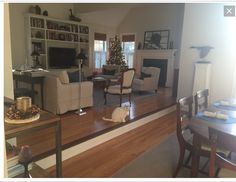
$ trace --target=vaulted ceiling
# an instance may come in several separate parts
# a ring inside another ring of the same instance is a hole
[[[150,6],[153,4],[147,3],[75,3],[74,6],[75,15],[81,18],[83,22],[97,24],[115,28],[118,26],[127,15],[132,8],[140,8],[144,6]]]

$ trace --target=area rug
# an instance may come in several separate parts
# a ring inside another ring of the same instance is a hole
[[[103,89],[99,88],[94,88],[93,98],[95,108],[96,107],[104,106],[104,94]],[[149,92],[145,91],[141,92],[134,91],[131,96],[131,101],[135,101],[137,99],[154,95],[159,94],[154,92]],[[119,106],[120,101],[120,97],[116,95],[113,95],[107,94],[107,103],[108,107],[110,105],[115,106],[113,105]],[[122,103],[127,103],[128,106],[129,104],[129,102],[128,95],[124,95],[123,97],[122,95]]]
[[[174,172],[177,165],[178,158],[179,152],[179,148],[177,139],[176,134],[172,134],[171,136],[162,143],[153,147],[149,150],[144,153],[136,159],[132,161],[114,174],[112,177],[115,178],[171,178]],[[179,172],[178,177],[180,177],[185,178],[190,176],[190,169],[184,167],[183,166]],[[200,174],[199,176],[202,177],[206,177]]]

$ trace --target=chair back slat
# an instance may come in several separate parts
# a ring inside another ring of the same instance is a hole
[[[193,97],[191,96],[189,97],[185,97],[178,100],[177,105],[177,133],[178,141],[180,142],[184,142],[184,139],[182,135],[183,123],[183,121],[187,119],[187,120],[191,118],[192,116],[192,111]]]
[[[198,112],[202,111],[208,107],[208,101],[209,91],[208,89],[205,89],[198,91],[194,97],[195,103],[195,114],[199,113]]]

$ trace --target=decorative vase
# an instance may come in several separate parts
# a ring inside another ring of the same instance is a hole
[[[48,16],[48,11],[46,10],[42,12],[44,13],[43,14],[44,16]]]
[[[36,7],[32,6],[30,6],[29,11],[30,13],[35,14],[36,14]]]
[[[35,6],[36,10],[36,14],[40,15],[41,13],[41,8],[37,5]]]

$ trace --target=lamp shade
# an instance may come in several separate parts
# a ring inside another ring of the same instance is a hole
[[[35,50],[31,53],[31,56],[40,56],[39,52]]]
[[[78,59],[80,59],[85,60],[86,58],[85,54],[82,52],[81,52],[75,57]]]

